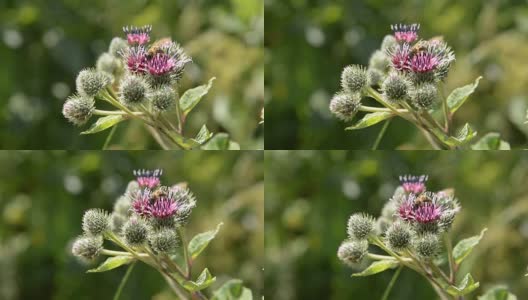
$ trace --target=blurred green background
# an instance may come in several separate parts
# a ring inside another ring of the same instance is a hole
[[[471,83],[480,75],[484,77],[477,90],[455,116],[455,126],[460,127],[466,122],[473,124],[480,136],[491,131],[499,132],[514,148],[526,145],[528,134],[528,126],[524,124],[528,99],[528,5],[527,0],[468,0],[464,1],[446,0],[363,0],[359,1],[337,0],[267,0],[265,4],[266,15],[265,36],[266,59],[265,63],[266,109],[266,149],[366,149],[371,148],[382,124],[358,131],[343,131],[347,124],[339,121],[330,114],[328,105],[332,95],[340,89],[340,75],[343,68],[350,64],[367,65],[371,53],[379,47],[384,36],[390,33],[390,23],[421,23],[420,36],[428,38],[443,35],[448,44],[454,49],[457,59],[446,82],[446,91]],[[380,145],[380,149],[409,148],[430,149],[421,134],[410,124],[400,119],[392,122]]]
[[[484,238],[462,265],[459,274],[469,271],[480,284],[480,288],[464,299],[474,299],[495,284],[505,284],[521,299],[528,299],[528,278],[524,277],[528,264],[528,191],[528,156],[520,152],[456,152],[410,151],[266,151],[265,156],[265,243],[266,251],[265,292],[266,298],[277,300],[304,299],[380,299],[394,272],[390,271],[368,277],[350,278],[351,274],[356,271],[343,265],[338,259],[336,253],[340,244],[346,237],[346,224],[349,216],[356,212],[366,212],[377,217],[399,183],[397,177],[403,174],[429,174],[429,189],[436,190],[453,187],[462,207],[461,213],[456,218],[451,234],[455,241],[478,234],[484,227],[489,228]],[[420,299],[436,299],[436,295],[426,280],[409,269],[403,269],[388,299],[395,300]]]
[[[105,51],[113,36],[122,36],[122,26],[152,24],[154,39],[170,36],[181,44],[194,61],[186,70],[180,86],[180,91],[206,83],[213,76],[218,77],[211,91],[193,112],[185,130],[190,134],[196,134],[204,122],[213,132],[228,132],[233,140],[239,143],[242,149],[263,149],[263,127],[258,125],[264,98],[263,78],[264,74],[263,60],[264,12],[263,0],[94,0],[90,1],[70,0],[2,0],[0,4],[0,56],[2,60],[0,73],[0,149],[101,149],[106,133],[89,136],[78,136],[82,129],[70,125],[62,115],[62,105],[66,97],[75,91],[75,78],[81,69],[94,66],[98,56]],[[134,121],[118,127],[111,147],[120,149],[155,149],[159,148],[141,124]]]
[[[213,287],[208,289],[208,294],[230,278],[240,278],[258,300],[263,293],[264,237],[264,218],[263,153],[256,151],[229,152],[225,151],[175,152],[162,151],[123,152],[119,151],[103,152],[46,152],[1,151],[0,156],[1,171],[0,192],[0,300],[27,299],[99,299],[103,300],[112,298],[125,272],[125,267],[104,273],[85,273],[91,266],[84,265],[71,255],[71,244],[74,238],[82,233],[81,221],[84,210],[96,207],[112,211],[114,200],[123,193],[128,182],[133,179],[132,170],[140,168],[164,168],[162,181],[168,184],[186,181],[197,198],[197,206],[194,210],[186,230],[188,237],[215,228],[218,223],[225,222],[220,232],[198,259],[193,271],[196,277],[206,265],[217,279]],[[157,271],[143,264],[138,264],[134,269],[120,299],[151,299],[162,300],[175,298]]]

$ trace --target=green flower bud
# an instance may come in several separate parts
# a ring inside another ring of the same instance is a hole
[[[355,65],[350,65],[345,68],[342,73],[341,80],[341,85],[343,90],[351,94],[356,92],[360,92],[367,87],[367,76],[365,68],[361,66]]]
[[[392,35],[386,35],[383,40],[381,45],[381,49],[384,51],[387,51],[393,48],[397,43],[397,42],[394,36]]]
[[[77,95],[73,95],[68,98],[64,104],[62,112],[65,118],[75,125],[78,126],[84,125],[91,117],[94,111],[95,107],[94,108],[95,103],[92,98]]]
[[[412,235],[412,231],[410,227],[407,223],[397,222],[391,225],[387,230],[385,234],[387,243],[389,247],[393,250],[398,252],[403,250],[408,247],[411,243]]]
[[[161,86],[156,89],[150,94],[150,98],[152,102],[152,106],[154,110],[162,112],[169,110],[175,106],[175,100],[176,94],[174,90],[169,86]]]
[[[378,86],[383,80],[384,76],[383,72],[377,69],[369,68],[367,71],[368,85],[371,86]]]
[[[129,194],[134,194],[140,190],[139,185],[136,180],[133,180],[129,182],[126,189],[126,193]]]
[[[132,218],[124,225],[122,229],[122,233],[127,244],[133,247],[141,246],[147,241],[147,237],[149,232],[147,225],[142,219],[138,219]]]
[[[330,102],[329,108],[332,113],[339,119],[346,122],[351,121],[359,109],[361,102],[361,95],[358,93],[351,94],[347,93],[341,92],[334,95]]]
[[[439,223],[437,222],[431,222],[429,223],[416,223],[415,226],[415,231],[419,234],[424,234],[428,233],[437,234],[440,230]]]
[[[96,63],[96,67],[97,71],[99,71],[104,72],[113,76],[115,76],[119,75],[122,70],[122,64],[120,59],[115,57],[108,53],[103,53],[98,59]]]
[[[412,103],[417,109],[422,110],[427,110],[431,108],[436,104],[438,97],[438,91],[435,85],[430,83],[423,83],[414,88],[411,94],[411,99]]]
[[[425,259],[429,259],[434,257],[438,253],[439,249],[439,240],[437,235],[431,233],[427,233],[417,237],[413,242],[415,250],[419,257]]]
[[[109,53],[113,56],[117,58],[121,58],[121,53],[127,49],[128,45],[127,41],[123,39],[118,37],[114,37],[111,42],[109,46]]]
[[[83,222],[82,226],[85,233],[94,236],[100,235],[109,229],[109,218],[108,213],[103,210],[99,209],[91,209],[86,211],[83,217]]]
[[[86,69],[81,71],[78,75],[76,80],[76,84],[77,90],[80,95],[92,97],[96,96],[100,92],[108,85],[111,83],[111,79],[109,75],[103,72],[92,69]]]
[[[374,220],[370,215],[358,213],[351,216],[348,221],[347,232],[350,238],[355,239],[362,240],[367,238],[369,234],[373,233],[374,227]]]
[[[93,236],[82,236],[77,238],[73,244],[72,249],[72,254],[83,259],[91,260],[95,259],[103,248],[103,241],[102,237],[98,236],[97,237]]]
[[[457,208],[452,210],[448,210],[444,212],[440,218],[439,223],[440,228],[444,231],[448,231],[450,228],[458,212]]]
[[[126,221],[126,217],[124,215],[113,212],[110,216],[110,226],[112,231],[116,233],[121,233],[122,229],[123,226]]]
[[[119,90],[119,94],[121,102],[127,106],[131,106],[142,103],[145,100],[150,88],[146,80],[139,76],[135,75],[127,75],[122,81]]]
[[[369,68],[375,69],[383,72],[387,71],[390,65],[390,60],[386,53],[380,50],[376,50],[371,56],[369,60]]]
[[[129,212],[131,208],[131,201],[130,197],[127,196],[129,195],[123,195],[118,198],[114,204],[114,209],[113,207],[114,212],[120,215],[125,216],[129,215]]]
[[[412,86],[411,82],[402,74],[395,72],[391,72],[384,81],[381,88],[384,94],[388,100],[394,102],[401,101],[405,101],[408,97],[411,90]]]
[[[149,241],[152,249],[159,253],[169,253],[174,251],[178,247],[180,242],[179,238],[174,229],[165,228],[153,233],[149,237]]]
[[[368,242],[365,240],[347,240],[342,243],[338,249],[337,255],[340,260],[346,264],[349,265],[360,262],[367,252],[368,246]]]

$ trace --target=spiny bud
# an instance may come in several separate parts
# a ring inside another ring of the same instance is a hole
[[[92,98],[78,95],[73,95],[68,98],[64,104],[62,112],[65,118],[75,125],[78,126],[84,125],[91,117],[95,108],[94,105],[94,101]]]
[[[381,88],[384,94],[389,101],[395,102],[399,101],[403,101],[407,99],[412,86],[410,81],[405,77],[405,75],[393,72],[388,75],[388,76],[383,83]]]
[[[437,235],[431,233],[427,233],[417,237],[413,242],[416,253],[422,258],[426,259],[434,257],[438,253],[439,249],[439,241]]]
[[[147,94],[149,91],[149,86],[145,79],[139,76],[135,75],[127,75],[121,83],[119,90],[120,99],[125,105],[130,106],[143,102],[146,98]]]
[[[348,221],[347,232],[350,238],[360,239],[358,240],[367,239],[368,235],[372,233],[374,229],[374,220],[370,215],[358,213],[351,216]]]
[[[435,85],[430,83],[424,83],[417,86],[411,93],[411,99],[413,104],[417,109],[422,110],[427,110],[433,107],[436,102],[438,98],[438,91]]]
[[[394,36],[392,35],[386,35],[383,40],[381,45],[381,49],[384,51],[387,51],[393,48],[397,43],[397,42]]]
[[[122,53],[128,48],[128,42],[123,39],[118,37],[114,37],[111,42],[109,46],[109,53],[113,56],[117,58],[120,58]]]
[[[147,224],[142,219],[138,219],[132,218],[123,226],[122,231],[124,237],[127,244],[134,247],[143,245],[147,241],[148,229]]]
[[[150,95],[150,100],[151,98],[153,108],[157,111],[166,111],[174,107],[176,94],[172,88],[168,86],[161,86],[153,91]]]
[[[380,50],[376,50],[371,56],[369,60],[369,67],[381,71],[385,72],[389,67],[390,65],[390,60],[388,56],[382,51]]]
[[[120,72],[122,70],[121,61],[117,58],[108,53],[103,53],[97,60],[96,65],[96,69],[99,71],[104,72],[113,76],[117,76]]]
[[[109,218],[108,214],[104,210],[98,209],[91,209],[86,211],[83,217],[83,222],[82,226],[85,233],[91,235],[95,236],[103,234],[109,227]]]
[[[411,243],[412,236],[412,232],[410,226],[406,223],[396,222],[389,227],[386,232],[386,240],[388,245],[392,250],[397,251],[401,251],[408,247]]]
[[[339,119],[346,122],[352,120],[355,115],[359,109],[361,102],[361,95],[358,93],[348,94],[350,93],[341,92],[334,95],[330,102],[329,108],[332,113]]]
[[[106,87],[112,81],[109,75],[103,72],[92,69],[85,69],[80,72],[77,77],[76,81],[76,85],[78,93],[84,96],[94,97]]]
[[[131,199],[127,195],[123,195],[118,198],[114,204],[114,208],[113,209],[115,213],[125,216],[128,215],[131,208]]]
[[[368,85],[371,86],[379,86],[382,81],[384,76],[383,72],[377,69],[369,68],[367,71]]]
[[[126,218],[124,215],[113,212],[110,217],[110,226],[112,231],[116,233],[120,233],[125,222],[126,222]]]
[[[444,212],[440,218],[439,223],[440,228],[444,231],[445,231],[449,230],[458,212],[457,208],[452,210],[448,210]]]
[[[360,92],[367,87],[367,76],[365,68],[361,66],[355,65],[350,65],[345,68],[342,73],[341,80],[341,85],[344,90],[349,93]]]
[[[417,222],[414,227],[415,231],[419,234],[427,234],[425,233],[437,234],[440,230],[439,222],[433,222],[423,223]]]
[[[348,265],[355,263],[359,263],[364,256],[367,252],[368,246],[368,242],[365,240],[349,240],[343,242],[338,249],[337,255],[339,259],[343,262]]]
[[[129,182],[127,186],[126,191],[129,194],[133,194],[139,191],[139,185],[137,181],[135,180],[133,180]]]
[[[179,245],[179,238],[174,229],[165,228],[153,233],[149,237],[149,241],[152,247],[156,252],[163,253],[168,253],[174,251]]]
[[[92,260],[97,257],[102,249],[103,241],[102,237],[98,236],[97,237],[93,236],[82,236],[77,238],[73,244],[72,249],[72,254],[83,259]]]

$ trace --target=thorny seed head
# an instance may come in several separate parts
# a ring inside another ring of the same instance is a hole
[[[180,242],[178,236],[173,228],[163,228],[149,235],[149,240],[150,244],[155,251],[159,253],[168,253],[172,252],[179,246]]]
[[[385,233],[387,243],[390,248],[395,251],[401,251],[408,247],[411,244],[411,240],[413,235],[412,230],[409,224],[399,221],[394,223],[389,227]]]
[[[114,212],[110,215],[110,226],[111,230],[115,233],[121,233],[122,227],[125,223],[127,221],[127,217],[125,215]]]
[[[121,53],[123,53],[128,47],[127,41],[123,39],[118,37],[114,37],[111,41],[109,47],[109,53],[113,56],[117,58],[121,58]]]
[[[391,29],[393,30],[394,34],[394,36],[398,42],[402,43],[411,43],[415,41],[418,37],[417,33],[420,27],[420,24],[409,24],[411,25],[403,24],[394,24],[396,25],[391,25]]]
[[[425,184],[428,180],[428,176],[426,175],[415,176],[411,175],[404,175],[399,177],[400,184],[403,188],[403,189],[406,193],[410,193],[419,194],[425,192],[426,188]]]
[[[370,215],[359,213],[351,215],[348,221],[347,228],[347,232],[350,238],[359,240],[366,239],[368,235],[372,233],[374,229],[374,220]]]
[[[124,237],[126,243],[130,246],[135,247],[143,245],[147,240],[148,235],[149,231],[148,227],[146,223],[143,219],[139,218],[132,218],[127,222],[125,223],[122,229],[122,233]]]
[[[350,94],[350,93],[341,92],[334,95],[330,102],[329,108],[332,113],[339,119],[346,122],[352,120],[355,115],[359,109],[361,102],[361,95],[358,93],[354,93]]]
[[[417,236],[417,238],[413,241],[413,245],[416,252],[420,258],[424,259],[428,259],[432,258],[438,254],[440,245],[439,240],[437,235],[432,233],[425,233],[425,234]]]
[[[368,247],[368,242],[365,240],[347,240],[342,243],[338,249],[337,255],[340,260],[344,263],[350,266],[355,263],[359,263],[362,259],[367,253]]]
[[[89,235],[96,236],[102,234],[109,229],[109,216],[107,212],[101,209],[91,209],[86,211],[83,217],[83,222],[82,226],[85,233]]]
[[[342,73],[341,80],[341,85],[344,91],[351,93],[360,92],[367,87],[367,77],[366,70],[364,67],[357,65],[350,65],[345,68]]]
[[[123,79],[119,89],[119,93],[120,99],[125,105],[130,106],[144,102],[148,93],[149,93],[150,87],[145,79],[137,75],[130,74]]]
[[[367,71],[367,77],[368,85],[371,86],[378,86],[383,81],[384,77],[384,73],[381,71],[377,69],[369,68]]]
[[[103,240],[101,236],[79,236],[74,242],[72,248],[72,254],[80,258],[87,260],[92,260],[96,258],[99,254],[103,247]]]
[[[120,196],[115,202],[113,207],[113,211],[118,214],[125,216],[127,216],[128,215],[131,208],[131,199],[128,194],[127,194]]]
[[[435,105],[438,99],[438,92],[437,88],[435,84],[425,82],[417,85],[411,93],[411,99],[412,103],[417,109],[422,111],[430,109]]]
[[[92,115],[95,109],[95,104],[94,100],[90,97],[83,96],[77,95],[73,95],[68,98],[64,104],[62,112],[65,118],[75,125],[78,126],[84,125],[88,121]]]
[[[412,84],[408,78],[403,74],[396,72],[391,72],[384,81],[381,88],[382,91],[389,101],[393,102],[404,101],[409,97],[409,94],[412,88]]]
[[[117,76],[121,71],[122,70],[121,61],[117,58],[110,54],[105,52],[97,59],[96,65],[96,69],[99,71],[104,72],[112,76]]]
[[[92,69],[83,69],[78,75],[76,79],[76,83],[77,91],[80,95],[84,96],[93,97],[100,93],[105,87],[111,83],[111,79],[109,75],[103,72]]]
[[[160,184],[160,177],[162,176],[163,170],[161,169],[150,170],[140,169],[141,170],[136,170],[132,173],[136,176],[136,180],[139,185],[140,188],[145,188],[152,189],[159,186]]]
[[[377,69],[378,70],[382,72],[386,72],[389,67],[391,63],[391,61],[387,54],[381,50],[376,50],[371,56],[369,60],[369,68]]]
[[[386,35],[383,40],[381,45],[381,49],[382,51],[386,51],[393,48],[397,43],[397,42],[394,36],[392,35]]]
[[[149,96],[151,100],[152,105],[153,109],[159,112],[162,112],[170,110],[175,106],[175,101],[176,93],[172,87],[164,85],[157,88],[153,90]]]
[[[150,40],[150,33],[152,29],[152,25],[144,25],[146,26],[139,27],[131,26],[127,26],[123,27],[123,30],[126,35],[129,45],[143,45],[147,44]]]

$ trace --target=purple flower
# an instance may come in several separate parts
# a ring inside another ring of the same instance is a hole
[[[152,25],[147,25],[142,27],[137,28],[139,27],[129,26],[123,27],[123,30],[127,36],[127,40],[130,46],[131,45],[143,45],[147,44],[150,40],[150,33],[152,29]]]
[[[169,196],[170,197],[163,197],[158,199],[152,204],[150,208],[151,212],[151,215],[156,218],[161,219],[169,218],[173,216],[174,216],[178,209],[178,203],[174,201],[174,199]]]
[[[421,205],[417,205],[417,206],[414,210],[414,218],[418,223],[422,223],[422,224],[435,222],[439,220],[442,214],[442,210],[441,207],[434,203],[425,203]]]
[[[414,205],[412,201],[410,201],[404,200],[400,205],[398,209],[398,214],[400,218],[406,221],[413,221],[414,219],[414,214],[413,207]]]
[[[399,42],[411,43],[415,41],[418,37],[417,31],[419,30],[420,26],[419,24],[412,24],[408,25],[402,24],[394,24],[396,25],[391,25],[391,29],[393,30],[395,38]]]
[[[409,44],[406,43],[402,45],[396,45],[389,53],[390,58],[391,56],[391,60],[393,68],[399,71],[401,71],[410,70],[411,66],[410,65],[411,61],[410,56],[411,53]]]
[[[411,62],[411,68],[413,72],[418,73],[426,73],[432,71],[438,66],[439,62],[439,57],[434,54],[430,52],[426,52],[422,51],[413,56]]]
[[[135,199],[132,203],[132,208],[134,212],[138,215],[143,217],[147,217],[151,215],[151,205],[150,201],[151,197],[151,193],[150,190],[146,189],[142,191],[138,191]]]
[[[168,74],[173,70],[175,66],[175,62],[173,58],[169,57],[166,53],[156,53],[148,62],[147,69],[150,74],[154,76],[162,76]]]
[[[132,47],[127,50],[123,55],[126,64],[129,71],[134,74],[142,74],[146,73],[148,60],[147,53],[144,47],[141,46],[137,47]]]
[[[155,77],[165,77],[167,76],[174,80],[180,79],[183,73],[184,68],[187,63],[191,62],[191,59],[184,53],[183,49],[173,42],[166,42],[161,45],[159,50],[150,58],[147,65],[147,69],[150,74]]]
[[[138,170],[134,171],[134,175],[136,176],[136,180],[141,188],[153,189],[153,188],[157,187],[160,183],[160,176],[162,175],[162,171],[161,169],[157,169],[152,171],[150,170]]]
[[[447,207],[441,203],[441,199],[438,198],[437,194],[429,192],[420,194],[419,196],[413,193],[408,194],[398,205],[397,210],[397,215],[403,220],[410,222],[415,222],[425,224],[436,222],[440,219],[444,212],[447,211]]]
[[[400,183],[406,193],[411,193],[418,194],[422,193],[426,190],[425,183],[428,179],[428,175],[415,176],[407,175],[403,175],[405,176],[400,176]]]

